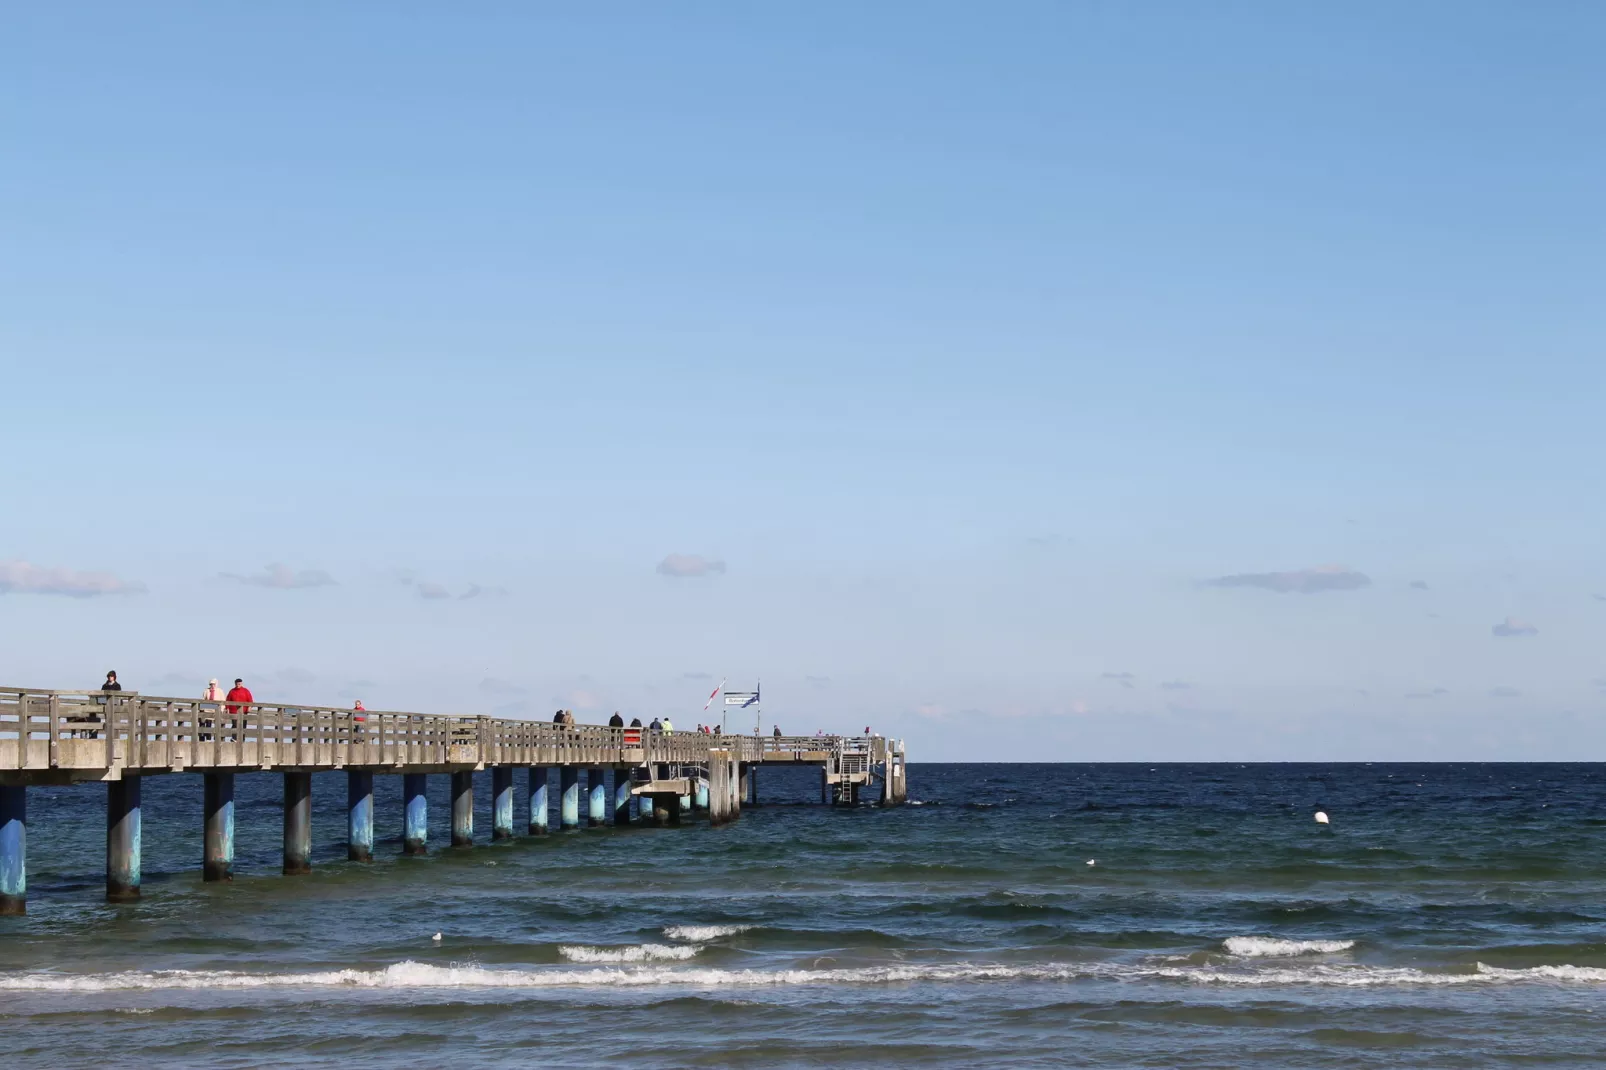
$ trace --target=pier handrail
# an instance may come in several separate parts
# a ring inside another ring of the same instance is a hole
[[[872,737],[717,735],[688,731],[666,732],[459,714],[427,714],[402,711],[365,710],[259,700],[243,703],[92,690],[56,690],[0,686],[0,754],[0,770],[58,768],[247,768],[373,766],[464,766],[585,762],[605,764],[702,762],[711,750],[729,751],[740,762],[757,762],[869,753]]]

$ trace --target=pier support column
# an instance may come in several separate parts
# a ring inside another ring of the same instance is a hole
[[[203,784],[203,818],[204,822],[203,851],[203,880],[210,882],[232,880],[232,865],[234,854],[235,825],[234,814],[234,773],[204,773]]]
[[[348,770],[348,861],[372,862],[374,835],[374,816],[373,775],[372,771]]]
[[[617,826],[628,826],[630,822],[631,782],[631,769],[624,767],[615,767],[614,775],[613,823]]]
[[[747,785],[748,793],[744,801],[755,809],[758,805],[758,768],[756,764],[749,767],[747,777]]]
[[[311,772],[285,772],[283,776],[284,786],[283,821],[283,873],[287,875],[299,875],[311,872]]]
[[[571,765],[560,766],[560,824],[563,829],[573,829],[579,826],[579,768]]]
[[[141,779],[137,776],[124,776],[121,780],[107,782],[106,898],[111,902],[134,901],[140,897],[141,867]]]
[[[26,787],[20,786],[0,786],[0,916],[25,914],[26,890]]]
[[[607,808],[607,788],[605,780],[606,774],[602,767],[594,767],[588,770],[588,827],[597,827],[605,824]]]
[[[736,788],[738,798],[743,805],[747,805],[749,778],[752,772],[749,763],[741,762],[738,765],[738,778]]]
[[[423,855],[427,853],[428,830],[427,778],[425,774],[403,774],[404,830],[403,855]]]
[[[514,806],[513,771],[512,766],[496,766],[491,769],[492,779],[492,815],[493,821],[492,840],[513,839]]]
[[[451,775],[452,800],[451,805],[452,828],[451,841],[452,847],[473,847],[474,794],[472,770],[454,771]]]
[[[833,802],[831,786],[828,779],[828,768],[823,765],[820,769],[820,779],[821,801],[822,805],[829,805]]]
[[[548,767],[543,766],[530,766],[529,771],[529,798],[530,812],[528,830],[532,835],[546,835],[549,829],[548,783],[549,775]]]
[[[704,812],[708,811],[710,806],[710,794],[709,783],[706,778],[700,778],[695,781],[692,802],[692,807],[694,811]]]
[[[723,752],[714,752],[710,754],[708,769],[707,798],[710,823],[715,826],[725,824],[730,819],[730,795],[728,783],[728,761]]]

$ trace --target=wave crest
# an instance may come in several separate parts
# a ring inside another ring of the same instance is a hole
[[[663,929],[663,935],[668,939],[692,942],[705,942],[741,933],[750,930],[754,926],[745,924],[727,924],[725,925],[672,925]]]
[[[653,944],[646,944],[619,948],[607,948],[587,946],[560,946],[559,952],[562,957],[576,963],[635,963],[666,960],[687,960],[697,954],[699,948]]]
[[[1224,941],[1224,948],[1227,953],[1241,957],[1290,957],[1309,954],[1328,954],[1351,950],[1355,945],[1355,940],[1294,940],[1255,936],[1233,936]]]

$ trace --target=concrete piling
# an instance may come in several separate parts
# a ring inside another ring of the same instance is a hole
[[[106,896],[109,902],[136,901],[140,895],[141,871],[141,781],[139,777],[125,775],[121,780],[107,782]]]
[[[504,765],[492,767],[492,815],[493,821],[492,840],[512,839],[513,835],[514,810],[513,767]]]
[[[749,805],[755,808],[758,806],[758,769],[757,765],[750,765],[747,774],[747,793],[744,797],[744,804]]]
[[[283,811],[283,873],[287,875],[299,875],[311,872],[311,772],[284,772],[283,777],[284,796]]]
[[[20,785],[12,786],[0,786],[0,916],[26,914],[26,788]]]
[[[403,774],[404,823],[403,855],[423,855],[427,853],[428,830],[428,808],[426,790],[427,782],[425,774]]]
[[[605,825],[607,809],[607,789],[604,769],[600,767],[593,767],[588,770],[588,818],[587,823],[590,828]]]
[[[372,771],[348,770],[348,861],[372,862],[374,835],[374,814],[373,775]]]
[[[566,765],[560,767],[560,826],[564,829],[573,829],[579,827],[579,767]]]
[[[828,771],[825,767],[821,767],[819,773],[819,779],[821,794],[821,801],[823,805],[829,805],[833,802],[831,786],[828,777]]]
[[[234,773],[204,773],[203,784],[203,880],[210,882],[231,880],[235,833],[234,796]]]
[[[627,767],[615,767],[614,775],[613,823],[617,826],[626,826],[630,824],[631,784],[631,770]]]
[[[531,835],[545,835],[549,831],[548,768],[544,766],[531,766],[528,771],[529,779],[529,798],[530,812],[528,830]]]
[[[699,777],[695,782],[692,804],[694,811],[705,812],[710,809],[710,789],[708,779]]]
[[[451,843],[453,847],[473,847],[474,795],[472,770],[461,770],[451,773],[451,819]]]

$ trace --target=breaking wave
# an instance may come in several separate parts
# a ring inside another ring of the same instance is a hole
[[[522,989],[555,987],[672,986],[717,987],[878,984],[911,982],[962,983],[997,981],[1160,980],[1216,985],[1353,987],[1533,983],[1606,984],[1606,968],[1553,965],[1508,970],[1478,964],[1473,972],[1433,972],[1415,968],[1342,965],[1218,968],[1097,963],[1020,966],[972,964],[933,964],[810,970],[715,969],[658,966],[508,969],[473,966],[438,966],[406,961],[375,970],[348,969],[297,973],[254,973],[175,970],[74,975],[45,972],[0,975],[0,990],[89,993],[106,991],[301,988],[434,989]],[[626,955],[639,949],[574,949],[589,954]],[[665,949],[694,955],[695,948]]]
[[[1290,957],[1309,954],[1328,954],[1351,950],[1356,945],[1354,940],[1294,940],[1255,936],[1235,936],[1224,941],[1224,950],[1232,955],[1242,957]]]
[[[582,963],[636,963],[666,960],[686,960],[692,958],[700,949],[693,947],[648,944],[618,948],[609,948],[586,946],[559,946],[560,955],[571,962]]]
[[[739,934],[754,927],[746,924],[736,925],[674,925],[663,928],[663,934],[667,939],[693,942],[704,942]]]

